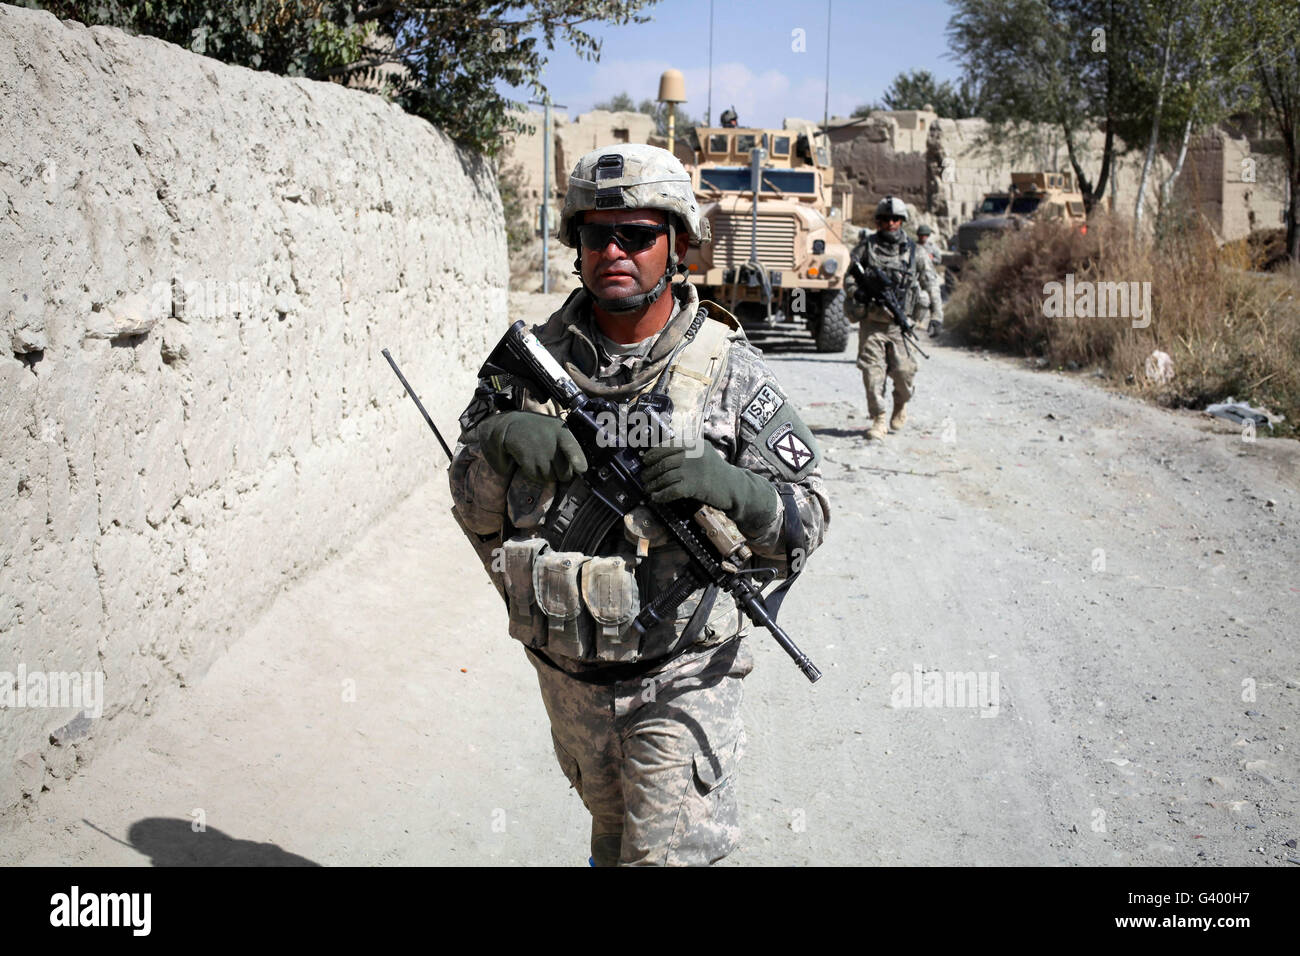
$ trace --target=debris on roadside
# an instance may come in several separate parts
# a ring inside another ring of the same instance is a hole
[[[1247,403],[1238,403],[1230,396],[1226,402],[1211,404],[1205,408],[1206,414],[1227,420],[1239,425],[1252,421],[1256,426],[1267,424],[1269,428],[1273,428],[1271,417],[1266,411],[1254,408]]]
[[[1174,380],[1174,369],[1172,357],[1166,352],[1159,350],[1155,350],[1145,359],[1144,370],[1146,378],[1150,381],[1164,384]]]

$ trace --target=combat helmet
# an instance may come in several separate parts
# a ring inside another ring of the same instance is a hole
[[[878,204],[875,211],[875,218],[899,216],[905,222],[909,219],[906,204],[901,200],[891,195],[886,195]]]
[[[932,234],[933,232],[932,228],[927,224],[923,224],[918,227],[917,232],[917,236],[927,236]]]
[[[654,302],[664,292],[679,266],[676,247],[677,229],[684,228],[695,246],[710,241],[707,221],[701,218],[690,176],[677,158],[664,149],[644,144],[619,144],[590,151],[579,159],[569,179],[558,230],[560,240],[572,248],[579,249],[578,227],[584,212],[609,209],[656,209],[665,213],[668,225],[669,258],[666,272],[651,291],[617,299],[592,296],[603,310],[614,312],[632,311]],[[581,275],[580,255],[574,266]]]

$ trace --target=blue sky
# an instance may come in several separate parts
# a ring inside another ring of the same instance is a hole
[[[715,125],[722,110],[734,104],[743,125],[779,126],[784,115],[821,119],[825,86],[827,25],[826,0],[714,0],[713,77],[712,115]],[[641,25],[611,26],[602,24],[588,30],[604,42],[599,62],[585,61],[557,41],[542,78],[555,102],[567,105],[570,117],[623,90],[637,100],[657,97],[658,76],[669,67],[681,70],[686,78],[688,114],[703,119],[708,99],[709,0],[663,0],[649,9],[653,20]],[[848,115],[856,105],[878,98],[899,71],[927,68],[941,80],[958,78],[957,65],[947,57],[946,28],[952,10],[944,0],[910,0],[890,3],[873,0],[832,0],[830,113]],[[795,52],[796,30],[804,31],[805,52]],[[525,91],[512,91],[520,99],[529,99]]]

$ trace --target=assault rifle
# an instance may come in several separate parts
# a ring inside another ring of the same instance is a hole
[[[773,568],[744,569],[753,554],[734,523],[717,509],[690,500],[656,504],[645,490],[639,451],[608,426],[621,417],[614,401],[586,395],[520,320],[509,329],[480,371],[479,377],[510,376],[542,400],[553,400],[567,412],[565,426],[581,445],[589,466],[544,531],[553,549],[594,553],[607,534],[633,510],[643,505],[689,557],[689,565],[640,611],[632,626],[642,638],[648,629],[664,621],[696,590],[711,585],[732,595],[741,611],[755,624],[768,630],[811,682],[819,680],[822,673],[775,621],[775,612],[766,605],[762,590],[777,575]],[[629,420],[635,411],[661,444],[672,440],[670,400],[666,396],[652,393],[641,396],[621,420]]]
[[[879,267],[873,264],[865,266],[850,254],[849,259],[849,274],[853,276],[857,282],[855,297],[864,304],[879,304],[888,312],[900,329],[906,345],[909,341],[923,357],[929,359],[929,355],[922,349],[911,322],[906,315],[903,305],[899,302],[896,289]]]

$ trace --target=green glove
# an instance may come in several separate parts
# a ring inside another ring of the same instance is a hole
[[[711,444],[703,443],[702,453],[694,457],[688,456],[686,447],[668,446],[647,449],[642,456],[644,467],[642,478],[652,499],[660,504],[683,498],[689,498],[717,507],[729,516],[747,536],[758,535],[772,522],[780,507],[779,496],[771,483],[755,472],[729,464]]]
[[[537,482],[567,482],[587,469],[588,463],[576,439],[564,426],[563,420],[557,417],[522,411],[509,411],[490,416],[477,426],[477,437],[487,463],[499,474],[506,475],[512,464],[517,464],[519,471],[526,479]]]

